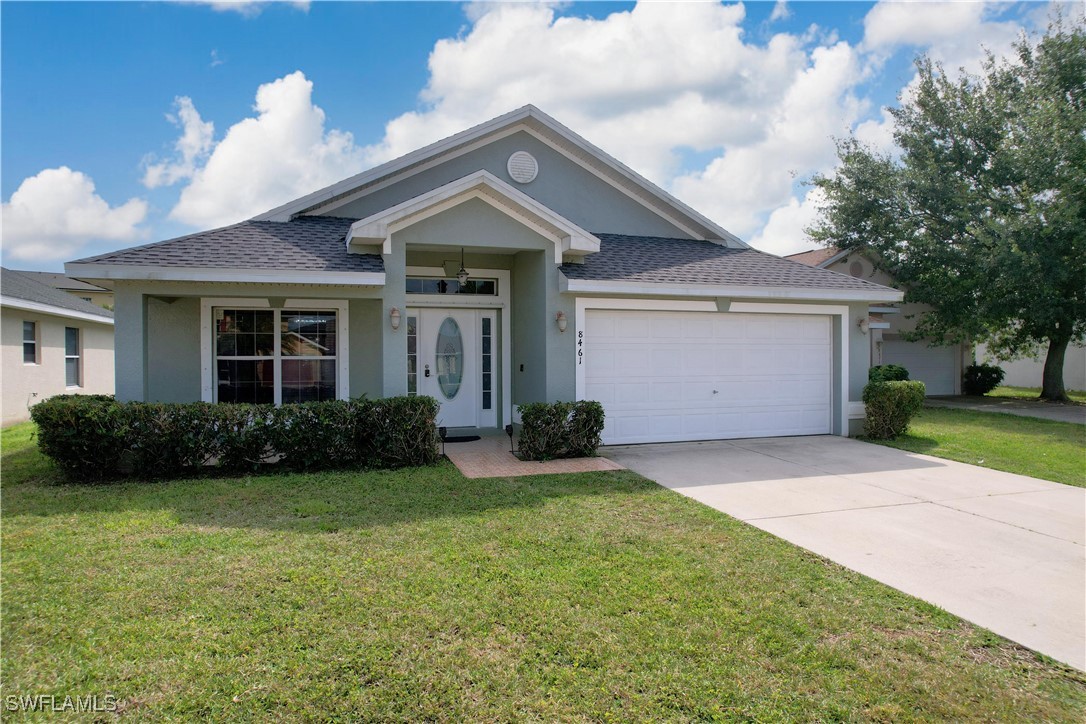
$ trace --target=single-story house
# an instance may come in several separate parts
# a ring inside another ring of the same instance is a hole
[[[64,274],[55,272],[16,270],[21,274],[65,292],[73,296],[106,309],[112,309],[113,301],[113,294],[112,290],[82,280],[70,278]]]
[[[869,346],[870,365],[896,364],[905,367],[910,373],[910,378],[924,382],[928,396],[961,394],[963,370],[973,361],[973,347],[967,343],[943,346],[933,346],[924,341],[907,341],[902,335],[915,329],[919,314],[929,309],[928,305],[913,303],[886,304],[880,303],[868,307]],[[817,268],[829,270],[892,287],[894,281],[886,272],[879,270],[863,252],[849,251],[828,247],[790,255],[785,258]]]
[[[431,395],[441,403],[440,424],[453,428],[495,428],[515,421],[518,403],[595,398],[606,406],[606,444],[851,432],[860,428],[868,363],[867,307],[899,301],[902,293],[865,279],[814,268],[758,251],[531,105],[524,107],[234,225],[67,263],[67,274],[115,289],[118,398],[127,400],[281,403],[358,396]]]
[[[27,420],[32,405],[54,395],[65,393],[111,394],[114,390],[114,319],[109,311],[64,292],[23,273],[3,268],[0,272],[0,340],[2,348],[2,413],[4,426]]]

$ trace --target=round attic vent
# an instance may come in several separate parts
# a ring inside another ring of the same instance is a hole
[[[538,165],[536,159],[529,153],[525,151],[517,151],[510,155],[507,164],[507,169],[509,174],[514,181],[522,184],[526,184],[532,181],[536,178],[538,171]]]

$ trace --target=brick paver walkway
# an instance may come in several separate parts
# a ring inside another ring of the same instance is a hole
[[[445,446],[445,454],[467,478],[508,477],[548,474],[589,472],[626,469],[610,459],[601,457],[566,459],[537,462],[520,460],[510,452],[508,439],[504,434],[500,436],[487,436],[469,443],[450,443]]]

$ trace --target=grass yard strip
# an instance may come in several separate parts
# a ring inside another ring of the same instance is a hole
[[[29,428],[3,430],[3,683],[5,694],[114,694],[125,712],[143,719],[584,720],[1013,720],[1081,721],[1086,714],[1086,676],[625,471],[506,479],[465,480],[451,465],[389,472],[289,475],[89,486],[63,485],[31,445]]]
[[[996,388],[987,394],[988,397],[1023,399],[1039,400],[1039,396],[1041,391],[1041,387],[1023,387],[1001,386]],[[1073,403],[1086,405],[1086,391],[1074,390],[1067,390],[1067,395]]]
[[[1080,487],[1086,487],[1086,425],[979,411],[925,407],[914,420],[907,433],[894,440],[872,440],[868,441],[905,450]]]

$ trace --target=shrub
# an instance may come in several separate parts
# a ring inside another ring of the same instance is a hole
[[[865,386],[862,397],[866,410],[865,434],[872,439],[892,439],[906,431],[911,420],[922,407],[925,395],[925,384],[918,381],[872,381]]]
[[[600,444],[604,421],[604,412],[601,403],[593,401],[577,401],[579,402],[531,403],[517,406],[521,415],[522,427],[518,444],[521,455],[529,460],[543,460],[567,457],[582,457],[595,455]]]
[[[1006,373],[1000,366],[985,364],[974,364],[967,367],[963,373],[962,388],[965,395],[984,395],[991,391],[1001,383]]]
[[[177,404],[131,403],[121,408],[127,416],[126,438],[131,472],[138,477],[151,479],[191,472],[201,469],[213,459],[217,452],[212,427],[207,423],[214,413],[213,406],[207,403]]]
[[[429,465],[435,464],[440,458],[440,440],[436,423],[439,406],[435,399],[427,396],[403,396],[367,401],[358,407],[356,446],[366,466],[377,468],[394,468]]]
[[[91,395],[57,395],[31,407],[31,417],[38,427],[38,444],[43,454],[53,459],[67,476],[89,482],[104,481],[118,476],[122,457],[126,449],[126,426],[121,407],[111,396]]]
[[[57,396],[36,405],[31,414],[39,429],[39,448],[73,480],[90,482],[116,478],[125,473],[144,479],[174,477],[213,468],[232,473],[246,473],[273,466],[296,470],[312,470],[355,467],[383,468],[433,464],[440,458],[436,424],[437,402],[429,397],[403,397],[369,401],[363,399],[294,404],[284,406],[194,403],[121,403],[103,396]]]
[[[357,466],[359,462],[358,451],[355,444],[357,417],[355,410],[363,401],[335,401],[313,402],[285,405],[272,409],[267,430],[269,446],[280,456],[278,462],[289,469],[309,471]]]
[[[869,368],[869,381],[905,381],[909,380],[909,372],[905,367],[894,364],[887,364],[885,365],[879,365]]]

